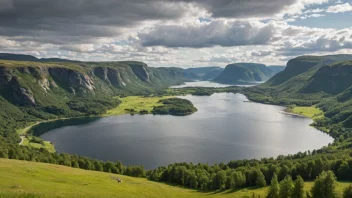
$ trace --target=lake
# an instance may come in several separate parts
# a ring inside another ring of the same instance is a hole
[[[125,164],[143,165],[148,169],[176,162],[197,162],[213,164],[238,159],[247,159],[267,157],[275,157],[281,154],[292,154],[303,151],[318,149],[334,141],[331,137],[308,125],[313,121],[310,119],[283,113],[284,107],[248,102],[245,95],[229,93],[218,93],[211,96],[186,96],[180,97],[191,100],[199,111],[189,116],[129,115],[106,117],[76,126],[68,126],[55,129],[41,135],[43,139],[54,142],[56,151],[87,156],[102,160],[121,161]]]
[[[231,84],[233,85],[227,84],[222,84],[214,82],[208,81],[194,81],[192,82],[185,82],[184,84],[180,85],[170,86],[170,88],[176,88],[193,87],[217,87],[215,88],[224,87],[237,86],[248,87],[260,84],[264,82],[256,82],[245,84]]]

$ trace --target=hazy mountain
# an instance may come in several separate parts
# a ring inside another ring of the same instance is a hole
[[[275,72],[265,65],[264,64],[248,63],[233,63],[235,64],[230,64],[226,66],[225,70],[220,73],[214,80],[215,82],[227,84],[245,83],[259,81],[265,81],[267,80],[275,74]]]

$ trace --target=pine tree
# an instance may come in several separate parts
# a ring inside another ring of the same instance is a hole
[[[271,184],[267,195],[266,198],[279,198],[279,185],[277,176],[274,172],[274,174],[271,180]]]

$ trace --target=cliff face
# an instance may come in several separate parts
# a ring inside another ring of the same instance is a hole
[[[82,97],[88,97],[96,95],[113,96],[122,93],[147,93],[173,85],[184,81],[182,69],[176,68],[149,68],[146,64],[138,62],[119,62],[97,63],[84,63],[62,62],[58,63],[50,62],[5,61],[4,61],[0,61],[0,95],[15,104],[24,105],[37,105],[46,102],[49,98],[57,100],[61,100],[65,101],[65,98]]]
[[[94,93],[94,89],[95,89],[93,80],[87,75],[88,74],[77,72],[79,71],[72,70],[65,68],[49,68],[49,73],[56,83],[61,85],[62,88],[66,89],[72,93],[74,94],[79,93],[89,94],[90,93]]]

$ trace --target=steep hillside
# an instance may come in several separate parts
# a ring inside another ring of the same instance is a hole
[[[221,72],[219,76],[216,77],[213,81],[220,83],[229,84],[244,83],[258,81],[263,81],[268,80],[272,75],[273,77],[274,72],[264,65],[263,64],[247,63],[234,63],[236,64],[231,64],[226,66],[225,70]]]
[[[281,72],[276,75],[266,82],[252,89],[255,91],[263,92],[265,95],[276,98],[287,98],[301,100],[318,100],[322,97],[328,97],[330,93],[321,92],[318,94],[313,91],[312,87],[309,88],[309,81],[314,84],[310,85],[313,86],[317,81],[313,82],[313,77],[319,69],[325,66],[347,60],[352,60],[352,55],[331,55],[329,56],[304,56],[298,57],[293,59],[288,62],[286,68]],[[304,88],[307,88],[304,92]],[[323,73],[323,70],[320,71]]]
[[[0,134],[4,133],[13,132],[16,128],[23,127],[26,123],[44,119],[55,119],[59,117],[71,117],[103,114],[108,109],[114,108],[120,103],[111,96],[121,95],[134,95],[156,93],[169,86],[184,82],[184,73],[183,69],[175,68],[152,68],[141,62],[83,62],[63,61],[59,62],[35,61],[18,61],[0,60],[0,106],[2,111],[0,111]],[[22,59],[22,56],[16,55],[14,57]]]
[[[247,95],[251,100],[284,105],[289,105],[293,104],[306,106],[315,105],[324,110],[326,118],[322,125],[326,123],[334,124],[341,123],[345,126],[352,127],[352,55],[333,55],[329,56],[304,56],[293,59],[289,61],[285,70],[279,73],[265,83],[261,85],[247,89]]]
[[[195,80],[211,80],[218,76],[224,69],[219,67],[215,67],[207,67],[191,68],[185,69],[185,75],[188,79]]]
[[[322,92],[329,94],[338,94],[342,92],[348,88],[352,86],[352,61],[348,61],[321,67],[306,83],[301,92],[309,93],[313,93]]]
[[[271,66],[268,66],[269,69],[273,71],[274,75],[284,70],[285,68],[285,66],[269,65]]]

